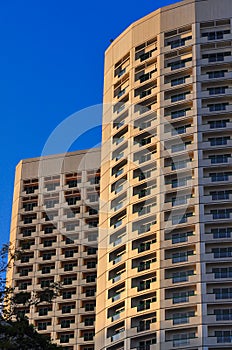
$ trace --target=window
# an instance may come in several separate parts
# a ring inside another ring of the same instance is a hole
[[[202,55],[202,59],[208,59],[209,64],[210,63],[215,62],[219,62],[224,61],[224,58],[230,56],[231,56],[231,52],[221,52],[217,53],[205,54]]]
[[[211,146],[226,145],[228,144],[226,143],[230,140],[230,136],[223,136],[225,137],[220,137],[210,138],[208,139],[210,143]]]
[[[68,299],[72,298],[72,295],[75,295],[75,290],[71,290],[73,291],[63,291],[62,295],[63,299]]]
[[[226,190],[222,191],[214,191],[210,192],[211,197],[212,195],[212,200],[228,200],[230,197],[230,193],[231,195],[232,191]]]
[[[77,263],[66,263],[68,264],[64,264],[64,271],[73,271],[74,267],[78,266],[77,265]]]
[[[210,213],[213,217],[213,219],[229,219],[230,217],[231,212],[232,214],[232,209],[217,209],[215,210],[211,210]]]
[[[192,39],[192,36],[188,36],[184,38],[179,38],[168,42],[168,43],[166,44],[171,46],[171,49],[176,48],[182,46],[184,46],[186,42],[187,41]]]
[[[217,339],[217,343],[232,343],[232,331],[230,330],[224,330],[220,331],[215,331],[215,336]]]
[[[225,34],[230,34],[230,30],[221,30],[219,31],[215,31],[202,33],[201,37],[207,37],[208,40],[214,40],[223,39]]]
[[[69,206],[70,205],[75,205],[77,201],[81,200],[80,199],[80,196],[78,195],[79,196],[71,197],[66,198],[66,200]]]
[[[214,311],[214,315],[216,315],[216,321],[231,321],[232,319],[232,309],[215,309]]]
[[[45,280],[41,280],[41,288],[44,288],[52,286],[50,285],[55,281],[53,279],[49,279]]]
[[[37,202],[29,202],[31,203],[27,203],[23,204],[23,209],[26,211],[33,211],[33,208],[37,206]]]
[[[87,254],[90,255],[95,255],[97,252],[97,248],[91,247],[90,246],[87,250]]]
[[[74,338],[74,333],[70,333],[66,334],[61,334],[60,337],[60,343],[68,343],[71,338]]]
[[[208,122],[210,126],[211,129],[220,128],[226,128],[227,124],[228,122],[229,124],[229,120],[217,120],[215,121],[210,121]]]
[[[173,135],[177,134],[181,134],[186,133],[188,127],[191,127],[191,125],[182,125],[184,126],[176,127],[176,128],[171,130],[171,134]]]
[[[75,230],[78,225],[79,227],[79,222],[73,222],[71,223],[67,223],[65,226],[66,231],[74,231]]]
[[[230,267],[226,267],[228,268],[214,268],[213,267],[212,272],[214,275],[215,279],[231,278],[232,276],[232,268]]]
[[[52,311],[52,306],[47,306],[49,307],[40,307],[38,311],[40,317],[41,316],[47,316],[49,311]]]
[[[211,159],[211,164],[226,163],[228,163],[228,159],[232,156],[229,154],[225,154],[223,155],[215,155],[209,156],[210,161]]]
[[[62,319],[60,323],[61,324],[61,328],[70,328],[71,324],[73,324],[75,321],[75,319]]]
[[[184,84],[186,81],[186,79],[190,78],[190,75],[182,77],[179,78],[176,78],[171,80],[171,86],[176,86],[182,84]]]
[[[70,276],[68,277],[64,277],[63,279],[63,283],[64,285],[68,285],[72,284],[72,282],[76,280],[76,276]]]
[[[43,266],[41,272],[42,270],[42,274],[49,274],[51,271],[51,269],[54,269],[55,265],[52,265],[48,266]]]
[[[44,228],[44,233],[46,234],[53,233],[54,227],[52,226],[47,226],[45,227]]]
[[[225,94],[226,92],[226,88],[227,90],[228,86],[221,86],[223,87],[218,87],[210,88],[206,89],[209,91],[209,95],[221,94]]]
[[[227,247],[225,248],[213,248],[212,250],[213,256],[214,254],[214,258],[225,258],[232,257],[232,247]]]
[[[187,186],[188,180],[190,180],[193,178],[189,177],[185,177],[183,178],[173,179],[171,183],[172,184],[172,188],[182,187],[183,186]]]
[[[232,172],[221,172],[217,173],[211,173],[210,172],[209,177],[211,177],[211,181],[213,182],[222,181],[227,181],[229,180],[229,176],[231,176],[232,174]]]
[[[37,325],[38,329],[39,330],[47,330],[47,326],[51,326],[51,321],[47,320],[49,321],[39,322],[38,323],[38,327]]]
[[[185,100],[187,95],[190,94],[190,91],[187,92],[178,94],[171,96],[171,102],[177,102],[183,100]]]
[[[151,283],[155,282],[156,281],[156,277],[153,277],[155,278],[151,278],[146,280],[139,281],[137,288],[138,291],[142,291],[145,290],[150,289]]]
[[[58,198],[56,199],[52,199],[44,201],[44,204],[46,208],[51,208],[55,207],[55,205],[59,203],[59,199]]]
[[[190,339],[194,339],[196,336],[194,332],[190,332],[192,333],[188,333],[174,334],[173,337],[173,346],[177,346],[188,345],[190,343]]]
[[[97,268],[96,267],[96,261],[88,261],[86,265],[87,265],[87,269]]]
[[[77,187],[77,183],[78,183],[76,179],[75,180],[71,180],[67,181],[67,184],[69,188]]]
[[[213,238],[215,239],[220,238],[231,238],[232,231],[232,227],[228,227],[226,228],[219,228],[211,229],[211,233],[213,234]]]
[[[224,111],[226,110],[226,106],[230,105],[228,104],[230,103],[217,103],[213,104],[208,104],[207,107],[208,107],[210,112],[220,111]]]
[[[194,296],[195,294],[194,290],[188,290],[190,291],[177,292],[173,293],[172,299],[173,303],[173,304],[189,302],[189,297]]]
[[[54,252],[45,252],[47,253],[43,253],[42,256],[43,260],[51,260],[52,256],[55,256],[57,254]]]
[[[190,56],[189,58],[183,59],[181,60],[168,63],[167,67],[171,67],[171,70],[175,70],[178,69],[183,68],[185,67],[187,62],[191,62],[192,60],[192,59]]]
[[[183,271],[173,272],[172,277],[172,283],[176,283],[187,282],[189,278],[189,276],[195,275],[194,274],[194,270],[190,270],[186,271]]]
[[[177,170],[185,168],[187,168],[189,163],[191,162],[191,158],[190,160],[186,160],[174,161],[176,162],[171,164],[171,169],[173,170]]]
[[[87,275],[86,278],[86,282],[89,283],[95,282],[96,278],[96,274],[92,274],[94,275]]]
[[[86,341],[92,341],[94,337],[94,332],[84,332],[83,337],[85,342]]]
[[[85,310],[86,311],[94,311],[95,307],[95,303],[89,303],[85,304],[85,308],[84,306]]]
[[[232,299],[232,288],[216,288],[214,289],[213,290],[213,294],[215,294],[215,296],[216,300],[221,299]]]
[[[150,299],[140,300],[139,301],[137,307],[137,311],[141,311],[150,309],[151,305],[152,302],[156,302],[156,298],[148,298]]]
[[[193,216],[193,212],[188,212],[190,213],[185,213],[184,215],[180,214],[182,215],[173,215],[172,218],[172,224],[176,224],[174,225],[185,223],[188,221],[188,218]]]
[[[95,319],[92,317],[88,318],[85,318],[84,321],[84,325],[87,326],[93,326],[94,324]]]
[[[219,70],[221,71],[217,71],[207,72],[209,79],[217,78],[221,78],[224,77],[226,72],[229,72],[226,70]]]
[[[195,312],[194,311],[190,311],[188,312],[174,313],[172,317],[173,323],[173,325],[184,324],[184,323],[188,323],[190,322],[189,318],[195,316]]]
[[[180,252],[172,254],[172,263],[177,263],[184,262],[188,261],[188,256],[190,256],[194,254],[194,252],[192,251],[188,251],[184,252]]]
[[[187,111],[191,110],[191,108],[188,108],[184,109],[176,111],[171,112],[171,119],[174,119],[186,116]]]
[[[77,254],[78,250],[74,249],[71,250],[66,250],[64,254],[65,254],[65,258],[73,257],[76,252]]]
[[[91,297],[95,296],[96,289],[94,288],[88,288],[87,290],[86,288],[85,295],[87,297]]]
[[[186,242],[188,241],[188,237],[193,235],[193,232],[191,231],[189,232],[177,233],[172,235],[172,244],[174,244]]]
[[[32,223],[34,219],[35,220],[36,219],[36,215],[32,215],[28,216],[24,216],[23,219],[23,223],[26,224]]]
[[[62,314],[67,313],[71,313],[71,310],[75,308],[75,305],[73,304],[69,305],[62,305]]]

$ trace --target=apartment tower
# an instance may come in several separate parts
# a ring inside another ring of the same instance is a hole
[[[31,295],[35,292],[40,292],[56,283],[62,284],[61,294],[50,303],[45,301],[30,307],[19,305],[18,313],[26,314],[39,332],[49,336],[55,342],[63,346],[68,350],[94,350],[95,298],[96,284],[97,244],[98,209],[99,195],[99,178],[100,150],[94,149],[89,151],[81,151],[58,155],[24,160],[19,163],[16,171],[10,240],[16,249],[23,249],[23,254],[20,260],[16,260],[14,268],[8,271],[8,282],[14,289],[14,293],[27,292]]]
[[[100,196],[98,267],[95,350],[168,350],[172,349],[211,350],[232,349],[232,141],[231,137],[232,123],[232,36],[231,29],[232,7],[231,0],[185,0],[160,9],[135,22],[113,41],[105,56],[104,113],[103,117]]]

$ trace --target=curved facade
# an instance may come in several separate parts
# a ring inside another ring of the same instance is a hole
[[[232,237],[232,169],[231,165],[232,147],[231,133],[232,121],[232,67],[231,0],[187,0],[158,10],[134,23],[115,40],[106,52],[105,61],[105,74],[102,159],[101,178],[100,237],[99,244],[96,331],[95,340],[96,350],[122,350],[191,349],[218,350],[224,348],[232,348]]]

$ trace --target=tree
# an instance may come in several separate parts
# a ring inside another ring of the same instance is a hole
[[[12,268],[16,260],[20,259],[23,253],[22,249],[17,251],[13,250],[11,244],[4,244],[0,250],[0,331],[0,350],[45,350],[62,349],[62,347],[52,344],[50,339],[45,336],[38,333],[32,324],[31,326],[26,316],[18,313],[18,307],[23,304],[24,306],[28,307],[46,302],[51,302],[60,294],[61,286],[59,283],[54,283],[38,292],[29,293],[23,291],[19,293],[15,294],[13,288],[6,286],[6,280],[5,275],[8,269]]]

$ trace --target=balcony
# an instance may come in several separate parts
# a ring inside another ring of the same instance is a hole
[[[193,63],[191,58],[191,60],[189,61],[187,61],[181,60],[177,62],[176,63],[175,69],[170,66],[165,68],[161,70],[161,75],[164,75],[175,72],[185,69],[190,68],[192,68]]]
[[[199,80],[202,82],[205,82],[206,81],[210,83],[213,81],[217,80],[221,80],[219,81],[226,79],[232,79],[232,72],[225,72],[223,77],[221,77],[219,76],[218,78],[214,77],[216,78],[212,78],[210,79],[208,74],[203,74],[199,76]]]
[[[214,59],[216,60],[209,60],[209,58],[202,58],[200,59],[198,64],[202,66],[215,66],[215,64],[220,64],[218,65],[225,63],[230,63],[231,61],[231,56],[222,56],[220,57]]]
[[[141,89],[140,95],[139,93],[134,99],[133,103],[140,103],[138,102],[145,100],[143,99],[150,97],[148,96],[153,96],[157,95],[157,94],[159,91],[157,87],[155,86],[156,87],[151,87],[145,90],[143,90]]]
[[[121,332],[119,332],[111,336],[111,342],[114,342],[119,340],[125,337],[125,332],[123,331]]]
[[[186,128],[182,128],[181,130],[177,130],[173,127],[170,128],[170,131],[164,132],[162,132],[161,137],[162,140],[165,141],[169,140],[170,139],[174,140],[175,138],[179,139],[180,137],[184,135],[188,135],[188,136],[193,134],[195,130],[195,128],[194,126],[190,126]],[[180,132],[181,131],[183,132]]]
[[[230,203],[232,200],[232,194],[230,194],[229,193],[228,198],[222,198],[224,197],[220,198],[219,197],[216,199],[214,199],[213,200],[212,195],[205,195],[201,197],[202,199],[202,201],[201,202],[205,204],[214,203],[226,203],[226,202]]]
[[[118,302],[120,299],[120,301],[126,298],[127,294],[125,290],[121,290],[123,291],[116,293],[106,301],[106,307],[108,308],[112,306],[112,303]]]
[[[184,316],[186,317],[182,317],[168,320],[165,321],[165,326],[163,327],[171,329],[175,327],[178,329],[180,326],[185,325],[191,325],[198,326],[201,322],[201,317],[199,316],[195,316],[189,317],[191,316]]]
[[[210,110],[210,107],[202,107],[200,111],[198,112],[201,113],[203,115],[214,115],[215,113],[219,114],[220,113],[231,113],[232,111],[232,106],[231,104],[227,105],[224,108],[219,106],[217,110]],[[214,100],[217,101],[214,103],[218,104],[218,100]],[[213,104],[213,102],[210,103]],[[215,108],[217,108],[216,106]]]
[[[163,203],[162,208],[163,211],[172,210],[172,208],[180,208],[184,206],[187,208],[189,206],[193,206],[195,203],[196,199],[195,197],[189,198],[184,198],[182,201],[181,195],[177,195],[177,199],[174,201],[167,202]]]
[[[206,141],[199,143],[199,147],[204,150],[208,149],[212,150],[213,147],[215,147],[215,149],[221,148],[225,149],[230,147],[231,149],[232,145],[232,140],[228,139],[229,140],[225,140],[227,141],[223,143],[223,141],[222,139],[221,144],[219,144],[211,145],[211,142],[210,141]],[[218,137],[222,137],[224,136],[220,136]],[[226,130],[228,130],[227,128]]]
[[[163,151],[162,154],[163,157],[168,157],[176,155],[184,155],[184,154],[188,155],[190,153],[188,152],[193,152],[196,147],[192,141],[192,140],[185,141],[180,140],[178,144],[176,144],[177,147],[178,146],[177,150],[173,150],[172,146],[176,146],[175,145],[175,144],[171,145],[171,148],[169,145],[169,148]],[[188,143],[188,141],[190,142],[191,141],[193,143]],[[186,141],[186,145],[185,143]]]
[[[192,46],[194,43],[191,32],[187,33],[181,34],[178,35],[178,39],[168,39],[166,40],[170,40],[169,46],[166,42],[166,44],[163,48],[163,53],[168,53],[172,50],[178,49],[182,49],[184,47]]]
[[[192,84],[193,82],[193,77],[191,76],[187,78],[183,81],[183,82],[177,85],[172,85],[171,81],[165,84],[165,87],[166,91],[170,89],[176,90],[175,89],[183,86]]]
[[[201,92],[202,99],[203,98],[212,98],[226,96],[232,95],[232,88],[227,88],[226,90],[225,88],[225,93],[221,93],[220,95],[220,93],[211,95],[209,91],[210,90],[205,90]]]
[[[195,254],[187,256],[184,256],[182,262],[180,257],[180,261],[177,260],[179,259],[174,260],[171,258],[161,261],[161,264],[162,268],[168,268],[173,265],[178,266],[182,264],[185,265],[187,263],[192,263],[192,264],[196,263],[197,258]]]
[[[230,131],[232,128],[232,122],[226,122],[224,126],[220,125],[218,127],[212,128],[211,129],[210,124],[206,123],[208,124],[203,124],[199,126],[199,131],[201,132],[205,132],[209,131],[213,133],[220,131],[224,131],[226,128],[226,131]],[[227,119],[229,118],[224,118]]]
[[[173,97],[166,98],[163,102],[163,103],[162,107],[166,108],[167,107],[172,106],[173,108],[179,106],[177,105],[183,104],[187,102],[190,102],[194,97],[193,93],[191,93],[185,94],[183,91],[182,95],[183,95],[182,99],[181,96],[179,99],[173,100]],[[190,112],[190,115],[192,115],[192,111],[188,111],[186,114],[189,112]],[[166,118],[167,120],[167,117]]]
[[[159,327],[157,323],[151,323],[147,329],[145,328],[147,327],[142,328],[136,327],[130,328],[128,331],[128,337],[132,337],[133,338],[141,334],[141,333],[144,334],[144,332],[148,333],[156,331],[160,328]],[[149,345],[147,349],[146,348],[146,346],[144,346],[143,350],[147,350],[151,350],[153,345]],[[135,349],[138,350],[138,348]],[[142,348],[140,349],[142,350]]]
[[[168,278],[163,281],[163,287],[167,288],[170,287],[176,286],[180,286],[192,283],[196,283],[199,282],[199,276],[195,274],[193,275],[185,276],[171,277]]]
[[[184,161],[179,164],[179,162],[178,161],[174,161],[173,164],[168,165],[163,168],[163,174],[166,175],[179,172],[178,173],[193,169],[197,166],[197,162],[193,160],[191,162],[190,159],[184,159],[182,160]]]
[[[183,122],[191,124],[193,117],[195,114],[193,110],[191,109],[185,111],[185,109],[181,109],[183,108],[181,106],[179,111],[174,111],[173,114],[171,110],[168,114],[166,113],[163,119],[164,120],[170,123],[170,127],[174,127],[173,128],[172,136],[175,136],[175,132],[174,128],[176,124],[176,123]],[[179,135],[178,129],[177,132]],[[180,139],[180,136],[179,137]]]

